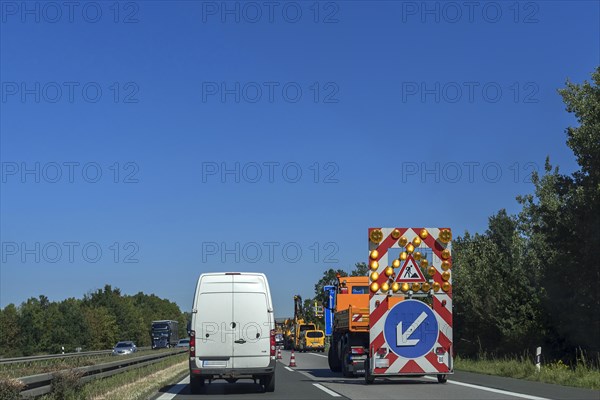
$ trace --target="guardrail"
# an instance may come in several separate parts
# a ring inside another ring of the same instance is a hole
[[[173,356],[187,352],[187,349],[177,349],[172,351],[114,361],[107,363],[88,366],[74,368],[68,370],[83,374],[79,382],[86,383],[95,379],[104,378],[133,369],[142,367],[156,363],[165,358]],[[51,392],[51,386],[56,374],[62,371],[56,371],[51,373],[46,373],[18,378],[21,382],[25,384],[25,388],[21,392],[21,396],[25,398],[31,398],[47,394]]]
[[[108,350],[104,350],[81,352],[77,352],[61,354],[44,355],[28,356],[24,357],[4,358],[0,358],[0,364],[7,364],[47,360],[64,358],[79,357],[99,355],[108,354],[112,354],[112,348]],[[151,348],[149,347],[139,347],[138,350],[148,350]]]

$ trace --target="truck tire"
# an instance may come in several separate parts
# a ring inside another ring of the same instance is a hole
[[[339,360],[339,358],[336,353],[338,353],[334,350],[336,347],[334,343],[331,343],[333,344],[329,347],[328,356],[328,363],[331,371],[334,372],[340,372],[341,370],[341,366]]]
[[[342,372],[344,377],[354,377],[354,373],[353,372],[349,370],[348,360],[350,351],[350,349],[349,345],[345,345],[342,349],[341,360],[341,366]]]
[[[438,374],[437,377],[438,383],[446,383],[447,381],[447,374]]]
[[[199,394],[204,386],[205,382],[205,379],[203,378],[190,376],[190,390],[192,394]]]
[[[370,374],[370,362],[369,358],[367,358],[364,363],[365,369],[365,384],[368,385],[372,384],[373,383],[375,378]]]

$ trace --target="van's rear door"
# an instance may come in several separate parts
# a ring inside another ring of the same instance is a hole
[[[200,293],[196,298],[197,303],[194,307],[197,311],[195,320],[196,342],[196,356],[201,367],[232,368],[233,344],[235,328],[233,324],[233,276],[224,274],[204,276],[200,286]]]
[[[261,276],[240,274],[234,277],[234,298],[233,319],[236,323],[235,338],[233,345],[234,368],[253,368],[268,367],[270,360],[270,331],[272,327],[272,315],[269,311],[270,307],[267,296],[266,282]]]

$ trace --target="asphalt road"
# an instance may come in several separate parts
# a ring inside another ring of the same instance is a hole
[[[278,364],[276,372],[276,388],[274,393],[262,393],[261,387],[248,380],[230,384],[223,381],[216,381],[206,387],[205,392],[200,395],[191,395],[189,389],[189,381],[187,377],[176,385],[164,388],[154,399],[161,400],[204,398],[228,400],[261,398],[282,399],[372,399],[455,399],[460,400],[513,399],[543,400],[553,399],[600,400],[600,391],[595,391],[527,381],[462,372],[458,372],[450,376],[447,384],[439,384],[435,377],[411,378],[395,378],[377,379],[373,385],[365,386],[363,378],[345,378],[339,373],[332,373],[328,368],[326,355],[322,353],[295,353],[297,368],[289,368],[290,351],[284,351],[282,360]]]

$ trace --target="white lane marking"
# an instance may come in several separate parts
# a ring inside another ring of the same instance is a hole
[[[155,400],[171,400],[181,392],[188,385],[189,381],[189,376],[187,376],[187,377],[171,387],[167,392],[163,394]]]
[[[287,366],[284,367],[284,368],[289,371],[293,372],[295,371],[291,368]]]
[[[333,397],[341,397],[341,395],[327,388],[322,385],[317,383],[313,383],[313,387],[314,386],[320,389]]]
[[[477,389],[494,393],[502,394],[510,396],[517,397],[530,400],[551,400],[547,398],[530,395],[513,392],[497,389],[487,387],[483,386],[465,383],[456,381],[448,380],[447,383]],[[426,376],[425,379],[433,380],[437,380],[437,378],[429,377]]]
[[[311,355],[317,356],[321,357],[328,358],[328,356],[315,353],[308,353]]]

